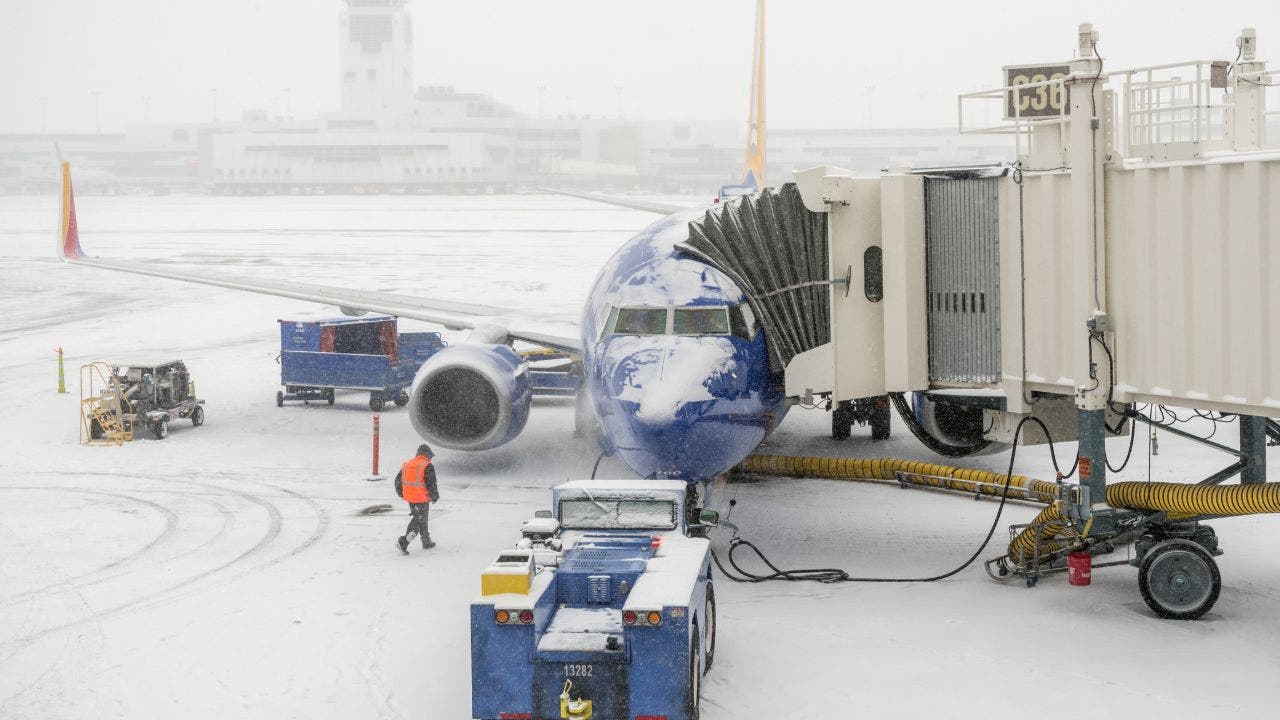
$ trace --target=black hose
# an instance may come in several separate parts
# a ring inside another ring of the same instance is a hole
[[[606,451],[602,450],[600,454],[594,464],[592,470],[590,479],[592,480],[596,479],[597,470],[601,462],[606,455]]]
[[[897,578],[853,577],[843,570],[836,568],[825,568],[790,570],[780,569],[770,561],[756,545],[735,536],[730,542],[727,558],[729,565],[740,575],[736,576],[726,571],[718,556],[712,551],[713,559],[717,567],[726,578],[734,582],[753,583],[778,580],[793,581],[813,581],[825,583],[852,582],[879,583],[919,583],[939,581],[956,575],[971,565],[987,547],[997,529],[1007,498],[1018,448],[1017,442],[1026,423],[1034,422],[1040,426],[1050,443],[1051,456],[1057,471],[1057,461],[1052,449],[1052,438],[1047,427],[1040,419],[1029,416],[1022,419],[1015,430],[1005,482],[1001,492],[999,506],[984,540],[967,560],[952,570],[933,576],[917,578]],[[756,574],[743,569],[735,560],[734,553],[742,546],[748,547],[772,572],[767,575]]]
[[[982,440],[974,444],[965,446],[957,446],[946,443],[930,435],[915,417],[903,394],[899,392],[889,394],[898,413],[914,436],[929,449],[938,454],[948,457],[964,457],[980,451],[990,445],[990,441]]]

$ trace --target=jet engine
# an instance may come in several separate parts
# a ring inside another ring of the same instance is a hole
[[[418,371],[412,388],[409,408],[411,421],[416,431],[431,444],[452,449],[472,451],[495,448],[512,440],[521,432],[527,421],[532,397],[532,389],[527,365],[522,357],[508,346],[496,344],[459,344],[437,352]]]

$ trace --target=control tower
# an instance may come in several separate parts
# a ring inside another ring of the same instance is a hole
[[[340,11],[340,33],[341,113],[348,121],[363,120],[380,130],[407,129],[411,124],[414,88],[412,25],[408,0],[342,0]]]

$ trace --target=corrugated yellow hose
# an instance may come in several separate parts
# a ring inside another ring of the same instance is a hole
[[[782,476],[850,480],[895,480],[898,472],[909,473],[914,484],[968,493],[1000,496],[1006,480],[1004,474],[900,459],[829,458],[810,456],[752,455],[735,469],[740,472]],[[1164,512],[1173,520],[1205,516],[1234,516],[1280,512],[1280,482],[1243,485],[1193,485],[1163,482],[1122,482],[1107,486],[1107,503],[1115,508]],[[1070,532],[1069,524],[1058,503],[1049,499],[1057,496],[1057,484],[1014,474],[1009,480],[1008,498],[1051,503],[1031,523],[1039,527],[1041,553],[1062,549],[1066,543],[1052,539]],[[1030,558],[1036,543],[1036,534],[1029,528],[1013,539],[1008,548],[1009,555],[1019,562]]]
[[[809,456],[752,455],[737,467],[737,471],[757,474],[847,480],[897,480],[897,472],[908,473],[913,484],[981,495],[1001,496],[1006,479],[1004,474],[994,472],[899,459],[830,458]],[[1045,503],[1057,498],[1057,486],[1053,483],[1032,479],[1022,475],[1015,475],[1010,479],[1008,498]]]

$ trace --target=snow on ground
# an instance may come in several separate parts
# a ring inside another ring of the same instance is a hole
[[[59,265],[52,257],[53,198],[0,198],[0,639],[0,718],[470,718],[468,606],[485,565],[518,539],[520,523],[549,501],[548,487],[589,473],[597,451],[572,437],[572,407],[542,404],[523,435],[506,447],[476,455],[444,451],[436,458],[443,500],[430,513],[436,549],[403,557],[393,545],[408,518],[401,505],[390,515],[362,515],[366,506],[397,501],[390,483],[367,483],[370,419],[363,395],[345,394],[335,407],[273,404],[278,381],[276,318],[313,309],[303,303]],[[1155,620],[1141,600],[1130,568],[1098,569],[1090,588],[1072,588],[1058,575],[1033,588],[992,583],[977,565],[942,583],[900,585],[734,584],[717,579],[720,616],[716,665],[703,684],[704,718],[1044,716],[1271,717],[1280,695],[1280,563],[1273,553],[1280,517],[1219,520],[1224,588],[1216,608],[1198,623]],[[527,307],[573,317],[599,264],[648,216],[550,197],[171,198],[80,198],[79,217],[87,249],[108,256]],[[990,526],[996,504],[876,484],[777,479],[724,486],[717,507],[736,497],[732,519],[782,567],[840,566],[857,575],[921,576],[951,569],[973,551]],[[77,369],[83,361],[182,357],[208,401],[205,427],[176,426],[166,441],[140,440],[119,449],[77,445]],[[765,448],[770,452],[933,458],[905,433],[873,445],[865,428],[843,444],[828,440],[826,413],[796,410]],[[1152,477],[1192,481],[1226,464],[1227,459],[1163,434]],[[419,443],[401,410],[384,413],[383,465],[393,470]],[[1008,523],[1029,521],[1035,508],[1010,504],[985,559],[1000,553]],[[1047,452],[1021,451],[1017,470],[1051,479]],[[55,354],[66,347],[71,395],[55,394]],[[1140,442],[1125,479],[1147,478],[1145,443]],[[1003,472],[1007,455],[972,462]],[[1280,480],[1280,454],[1273,453],[1268,470]],[[606,459],[601,475],[626,472]]]

